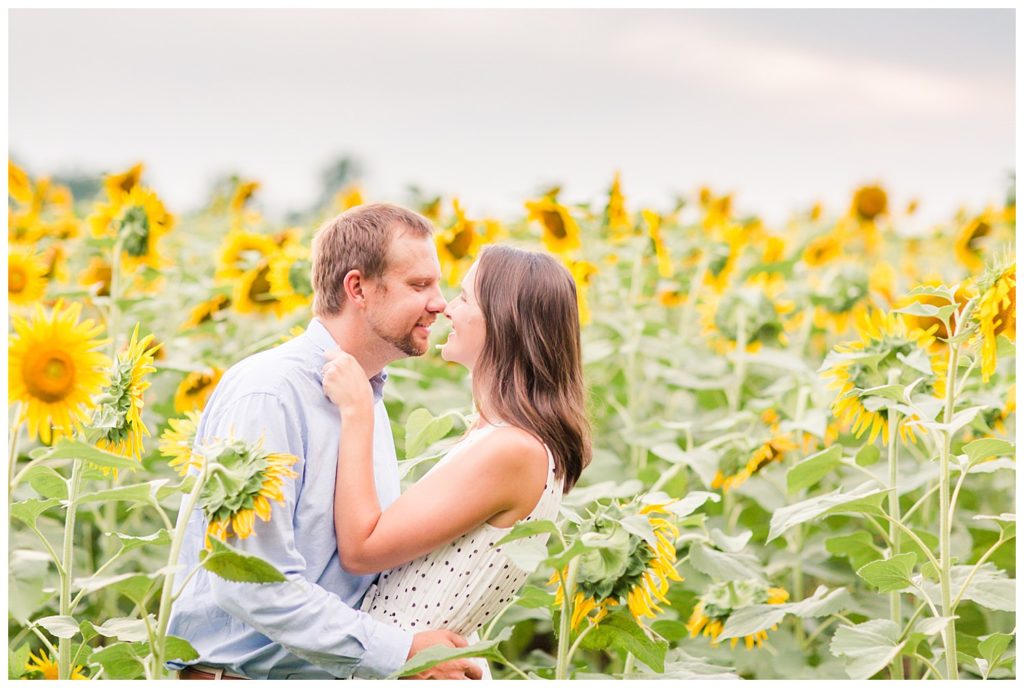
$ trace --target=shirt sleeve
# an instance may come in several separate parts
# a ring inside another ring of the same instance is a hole
[[[299,459],[292,467],[299,477],[284,480],[281,486],[284,503],[273,501],[269,523],[257,519],[253,535],[245,539],[232,538],[232,547],[267,560],[289,579],[282,583],[233,583],[210,573],[211,590],[216,604],[233,616],[279,644],[293,654],[341,678],[376,678],[389,675],[405,663],[413,635],[380,621],[347,605],[336,595],[309,581],[303,574],[307,565],[295,545],[294,517],[304,469],[301,433],[294,418],[277,397],[267,393],[253,393],[237,400],[204,428],[203,437],[233,437],[253,441],[262,438],[265,450],[293,454]]]

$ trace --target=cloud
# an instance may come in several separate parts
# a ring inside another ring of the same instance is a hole
[[[830,53],[774,38],[695,19],[673,22],[645,20],[626,25],[621,38],[609,44],[610,58],[636,71],[671,78],[681,85],[702,86],[715,92],[762,97],[828,99],[832,104],[863,108],[873,114],[957,115],[966,112],[982,99],[1007,98],[1005,91],[993,79],[952,76],[903,64],[891,59],[874,58],[869,54],[855,56]]]

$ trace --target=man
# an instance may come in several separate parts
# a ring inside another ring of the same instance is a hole
[[[323,394],[321,371],[327,352],[342,347],[369,372],[375,400],[374,468],[379,499],[385,509],[400,493],[394,444],[382,395],[386,363],[427,352],[429,328],[446,304],[439,287],[440,270],[429,221],[415,213],[393,205],[373,204],[354,208],[322,225],[313,241],[314,317],[305,333],[279,346],[244,359],[225,373],[204,411],[197,430],[197,444],[214,437],[262,438],[266,450],[296,455],[296,478],[283,481],[284,504],[274,503],[269,522],[257,522],[253,536],[230,544],[274,564],[288,579],[286,583],[259,584],[232,583],[201,569],[190,579],[173,608],[168,633],[188,639],[201,655],[198,665],[168,664],[184,678],[370,678],[387,676],[420,651],[431,645],[466,646],[463,637],[441,629],[410,635],[356,610],[375,576],[350,575],[340,566],[332,515],[340,426],[336,408]],[[179,516],[179,527],[188,528],[177,585],[197,564],[207,525],[202,509]],[[480,678],[480,668],[466,659],[440,664],[419,678]]]

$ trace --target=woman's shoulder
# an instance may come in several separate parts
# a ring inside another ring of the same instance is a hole
[[[496,424],[477,442],[473,454],[478,457],[486,457],[490,469],[506,473],[518,473],[532,466],[546,466],[548,461],[548,450],[539,438],[522,428],[509,424]]]

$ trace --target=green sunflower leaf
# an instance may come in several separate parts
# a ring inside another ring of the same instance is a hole
[[[25,672],[25,666],[29,660],[29,655],[31,651],[31,647],[28,642],[25,642],[16,649],[9,648],[8,653],[8,679],[19,679],[21,675]]]
[[[625,653],[631,653],[638,660],[658,673],[663,672],[666,653],[668,649],[668,641],[650,638],[627,612],[617,612],[609,615],[593,630],[584,638],[581,644],[584,648],[598,650],[608,650],[617,649]]]
[[[903,553],[890,558],[871,562],[857,570],[857,575],[880,592],[891,592],[901,590],[910,586],[910,577],[917,560],[916,553]]]
[[[98,466],[108,468],[137,468],[139,463],[131,459],[99,449],[90,444],[77,440],[64,439],[52,447],[39,447],[29,452],[29,456],[34,459],[64,459],[88,461]]]
[[[835,556],[846,557],[850,562],[851,566],[856,570],[876,559],[883,552],[873,544],[873,537],[871,533],[863,530],[859,530],[847,535],[835,536],[825,540],[826,551]]]
[[[710,548],[700,543],[696,543],[690,547],[689,556],[689,562],[694,568],[718,581],[736,581],[749,580],[764,581],[762,570],[763,566],[756,556],[748,552],[725,552]]]
[[[52,635],[61,638],[69,638],[73,637],[79,633],[79,626],[77,621],[71,616],[66,616],[54,615],[35,620],[34,624],[42,627]]]
[[[1014,456],[1015,452],[1015,444],[999,439],[993,438],[981,438],[964,445],[962,451],[967,454],[970,459],[971,464],[977,463],[992,457],[1003,456]]]
[[[805,459],[792,466],[787,472],[787,486],[790,494],[814,485],[840,465],[842,454],[842,445],[834,444],[832,446]]]
[[[67,481],[59,473],[49,466],[37,465],[30,468],[25,474],[23,479],[28,482],[37,493],[46,498],[54,498],[63,500],[67,498]]]
[[[432,646],[416,654],[397,670],[386,678],[393,679],[414,675],[433,667],[443,662],[462,658],[477,657],[498,661],[503,659],[497,647],[512,636],[513,627],[509,626],[504,628],[495,638],[473,644],[463,648],[451,648],[438,645]]]
[[[212,550],[202,550],[199,555],[200,562],[205,569],[226,580],[234,582],[257,583],[274,583],[287,581],[286,577],[272,565],[259,557],[245,554],[227,544],[215,537],[209,536]]]
[[[873,487],[873,483],[867,482],[846,493],[838,489],[825,495],[815,497],[780,508],[772,514],[767,542],[774,540],[792,527],[819,517],[837,514],[846,514],[869,513],[878,515],[882,513],[880,504],[889,490]]]
[[[30,499],[11,504],[9,513],[11,517],[21,521],[30,527],[34,529],[39,516],[49,509],[61,503],[61,500],[54,498],[44,500]]]
[[[557,525],[553,521],[545,519],[531,521],[516,524],[508,534],[495,543],[495,548],[514,541],[540,534],[547,533],[556,536],[560,535]]]
[[[407,458],[417,457],[430,445],[446,436],[454,426],[454,418],[450,415],[443,415],[435,418],[430,412],[423,408],[418,408],[411,412],[406,420],[405,449],[405,454]]]
[[[867,680],[884,669],[899,654],[906,642],[900,640],[900,627],[891,620],[872,620],[861,624],[837,628],[830,645],[830,653],[844,661],[846,673],[854,680]]]
[[[95,664],[101,666],[107,679],[115,679],[130,680],[143,675],[145,671],[142,660],[148,653],[148,644],[136,642],[131,643],[119,642],[107,646],[93,652],[89,659],[90,664]]]

